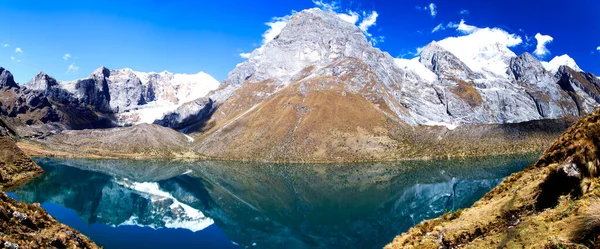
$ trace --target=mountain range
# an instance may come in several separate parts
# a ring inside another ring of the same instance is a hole
[[[493,42],[471,43],[468,36],[454,37],[431,43],[422,48],[419,56],[413,59],[398,59],[374,47],[359,28],[331,13],[315,8],[296,13],[276,37],[251,53],[247,61],[238,64],[221,84],[205,73],[190,75],[164,73],[140,73],[130,69],[110,70],[103,67],[96,70],[87,78],[71,82],[59,82],[42,72],[24,86],[17,85],[8,71],[0,69],[0,98],[3,121],[21,136],[44,136],[67,129],[102,128],[150,123],[172,128],[189,135],[191,152],[217,158],[279,160],[338,160],[335,158],[389,159],[403,153],[425,132],[428,136],[445,138],[457,128],[462,132],[484,125],[503,125],[545,120],[556,120],[581,116],[594,110],[600,104],[600,79],[591,73],[584,73],[569,56],[560,56],[549,62],[542,62],[527,52],[517,56],[504,44]],[[470,35],[489,36],[493,30],[485,28]]]

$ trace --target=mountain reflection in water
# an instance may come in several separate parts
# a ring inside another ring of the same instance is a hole
[[[169,241],[167,245],[174,247],[230,248],[235,246],[253,248],[381,248],[396,236],[423,220],[439,216],[445,212],[470,206],[509,175],[532,163],[537,154],[514,156],[502,156],[455,160],[413,161],[388,163],[322,164],[297,164],[197,161],[193,162],[177,161],[95,160],[38,158],[34,159],[47,173],[12,192],[16,197],[27,202],[39,202],[57,219],[81,231],[99,244],[108,248],[138,245],[145,241],[144,247],[162,248],[164,244],[149,241]],[[144,227],[134,233],[114,231],[128,227]],[[63,214],[74,211],[81,220],[75,221]]]

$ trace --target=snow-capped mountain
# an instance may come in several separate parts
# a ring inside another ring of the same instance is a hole
[[[583,115],[598,107],[600,102],[600,81],[594,74],[581,72],[575,62],[567,56],[558,57],[546,64],[527,53],[518,56],[509,48],[521,42],[520,38],[497,29],[471,27],[464,35],[432,42],[420,49],[419,57],[411,59],[398,59],[374,47],[360,28],[333,13],[317,9],[309,9],[294,14],[276,36],[251,53],[246,61],[236,65],[222,85],[206,74],[184,75],[167,73],[141,73],[130,69],[110,70],[103,67],[96,70],[87,78],[69,82],[56,82],[41,74],[25,86],[29,91],[44,92],[50,103],[91,108],[94,112],[113,117],[119,125],[152,123],[173,128],[192,135],[192,150],[200,154],[217,157],[236,158],[241,155],[268,160],[303,160],[307,158],[333,160],[353,154],[358,158],[385,158],[390,149],[412,142],[405,140],[408,133],[414,132],[415,126],[444,126],[452,130],[459,126],[505,124]]]
[[[246,62],[241,63],[231,72],[221,88],[208,97],[217,102],[223,103],[235,95],[235,91],[247,84],[263,83],[266,87],[254,90],[256,98],[248,101],[254,103],[241,108],[248,108],[295,82],[315,77],[331,76],[340,77],[339,65],[332,68],[335,63],[351,58],[365,63],[374,74],[381,87],[375,95],[383,99],[397,117],[411,125],[421,125],[431,123],[474,124],[514,123],[547,118],[558,118],[578,113],[571,108],[574,102],[558,84],[554,75],[560,65],[566,65],[580,72],[580,68],[567,56],[557,57],[549,63],[540,62],[528,53],[518,57],[508,48],[519,43],[520,39],[501,30],[486,28],[476,28],[468,35],[448,38],[429,44],[423,48],[419,57],[411,60],[393,58],[368,43],[360,30],[336,16],[317,9],[311,9],[297,13],[277,37],[254,51]],[[362,80],[357,77],[345,83],[348,91],[356,92],[370,80]],[[531,96],[539,93],[549,96],[549,103],[538,103],[541,99]],[[185,106],[176,113],[195,113],[184,110]],[[339,71],[322,70],[329,67]],[[188,115],[177,115],[182,120]]]
[[[505,79],[510,59],[517,56],[508,47],[514,46],[520,42],[520,38],[510,35],[504,31],[487,28],[474,30],[471,34],[463,36],[446,38],[438,42],[438,45],[453,54],[475,72],[483,74],[488,78],[500,77]]]
[[[560,76],[550,72],[535,58],[528,53],[518,56],[508,48],[521,42],[519,38],[497,29],[472,29],[469,34],[433,42],[422,48],[420,56],[412,60],[396,59],[372,46],[358,27],[343,20],[334,14],[317,9],[308,9],[295,14],[276,37],[251,53],[248,60],[238,65],[219,88],[205,97],[181,107],[156,123],[180,129],[192,123],[197,127],[186,131],[202,131],[202,139],[198,141],[196,150],[203,154],[228,157],[234,154],[256,154],[260,158],[270,158],[298,153],[297,158],[317,157],[320,150],[327,151],[327,145],[336,141],[336,148],[350,142],[343,137],[378,137],[376,130],[392,131],[397,126],[444,125],[452,129],[458,125],[515,123],[544,119],[554,119],[585,114],[599,105],[592,90],[600,83],[595,77],[581,79],[579,72],[565,70]],[[375,141],[361,145],[346,144],[350,149],[380,143]],[[396,140],[388,135],[384,139]]]
[[[554,57],[551,61],[547,62],[542,62],[543,65],[546,70],[552,73],[556,73],[558,70],[560,66],[567,66],[579,72],[583,71],[569,55],[565,54],[563,55]]]
[[[97,69],[87,78],[66,82],[59,82],[43,73],[38,74],[33,80],[26,84],[27,88],[37,91],[42,91],[59,99],[69,98],[69,92],[72,97],[92,106],[95,110],[106,113],[114,113],[117,119],[118,124],[122,125],[142,123],[151,123],[160,118],[166,113],[171,112],[184,103],[200,98],[218,87],[219,82],[209,75],[203,72],[195,74],[174,74],[166,71],[159,73],[152,72],[148,73],[134,71],[130,69],[111,70],[103,67]],[[57,96],[56,91],[62,91],[61,96]]]

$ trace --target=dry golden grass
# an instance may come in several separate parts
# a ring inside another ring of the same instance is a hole
[[[0,136],[0,189],[4,189],[13,187],[23,182],[31,179],[43,173],[42,169],[24,154],[14,143],[9,137]]]
[[[453,79],[451,80],[457,83],[457,85],[451,88],[451,92],[458,96],[472,107],[480,106],[482,103],[482,98],[478,91],[470,84],[462,80],[457,79]]]

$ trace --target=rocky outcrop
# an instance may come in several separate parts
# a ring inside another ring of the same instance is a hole
[[[456,78],[463,79],[478,79],[483,77],[483,76],[474,72],[464,63],[453,54],[440,46],[434,41],[423,48],[419,57],[419,62],[441,78],[448,79]]]
[[[443,217],[423,222],[398,237],[385,248],[490,248],[600,248],[600,225],[598,197],[600,193],[600,166],[599,159],[600,143],[597,138],[600,133],[600,110],[596,110],[573,125],[546,150],[537,162],[522,172],[513,174],[471,207],[456,213],[444,215]]]
[[[71,82],[61,82],[60,87],[72,93],[81,102],[91,105],[94,109],[106,113],[115,114],[116,122],[121,125],[128,125],[142,123],[150,123],[163,118],[164,114],[173,110],[186,103],[205,96],[210,91],[216,88],[219,83],[209,75],[201,72],[193,75],[181,74],[173,74],[168,72],[154,73],[144,73],[127,69],[111,70],[103,67],[96,70],[87,78]]]
[[[546,71],[540,61],[527,52],[517,57],[511,59],[508,74],[519,86],[523,87],[525,92],[530,96],[535,103],[535,105],[541,118],[548,119],[554,119],[569,116],[578,116],[579,112],[577,111],[576,104],[560,86],[548,71]]]
[[[99,115],[85,103],[80,101],[67,91],[59,87],[55,79],[41,72],[31,81],[22,87],[18,86],[0,89],[0,114],[5,124],[11,127],[15,135],[24,137],[37,136],[42,136],[65,129],[103,128],[112,126],[110,118]],[[11,73],[5,70],[6,75]]]
[[[58,84],[57,80],[43,72],[40,72],[29,82],[25,85],[27,88],[32,90],[46,92],[50,92],[55,88],[59,85]]]
[[[14,78],[12,74],[7,70],[2,67],[0,67],[0,88],[18,88],[18,84],[14,81]]]
[[[5,194],[0,192],[0,244],[7,248],[100,248],[79,232],[60,223],[44,211],[39,204],[33,204],[19,203]]]
[[[597,102],[600,101],[600,80],[594,75],[590,73],[585,73],[577,71],[567,66],[560,66],[556,74],[558,80],[558,84],[563,90],[567,92],[572,99],[577,105],[578,111],[582,114],[590,113],[592,111],[597,107]]]
[[[93,72],[89,79],[78,80],[75,84],[75,95],[84,103],[91,106],[96,110],[107,113],[112,113],[113,111],[110,104],[111,98],[110,91],[109,93],[108,79],[110,76],[110,72],[106,67],[101,67]]]
[[[209,98],[202,98],[185,104],[180,107],[174,112],[167,114],[161,119],[154,122],[154,124],[160,125],[166,127],[170,127],[174,129],[201,129],[210,118],[213,113],[215,109],[214,102]]]

